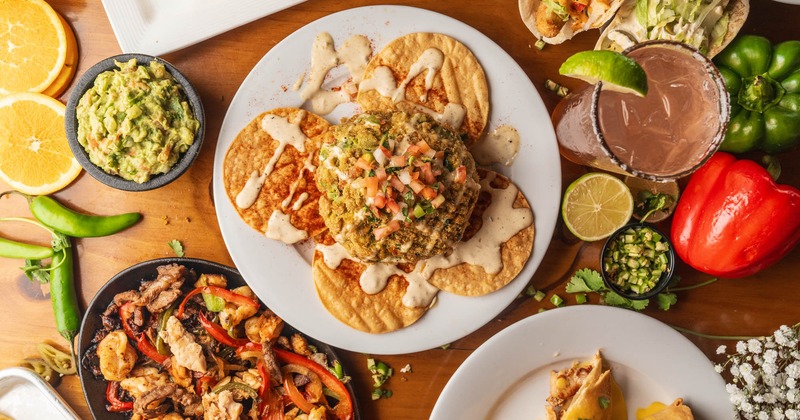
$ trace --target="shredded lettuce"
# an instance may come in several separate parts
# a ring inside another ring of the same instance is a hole
[[[648,39],[668,39],[686,43],[698,49],[705,54],[710,46],[719,45],[727,30],[729,15],[724,9],[727,4],[727,0],[637,0],[635,16],[637,21],[644,29]]]
[[[565,22],[569,19],[569,13],[566,7],[558,2],[557,0],[542,0],[542,1],[548,9],[558,16],[558,18]]]

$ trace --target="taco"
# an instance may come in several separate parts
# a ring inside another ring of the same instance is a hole
[[[639,42],[658,39],[679,41],[694,47],[707,56],[712,57],[724,49],[726,45],[732,41],[746,21],[749,11],[749,0],[625,0],[615,17],[601,33],[595,48],[621,51]]]
[[[519,9],[522,20],[532,33],[539,39],[550,44],[559,44],[570,39],[576,34],[587,30],[600,28],[613,17],[618,8],[622,5],[623,0],[519,0]]]

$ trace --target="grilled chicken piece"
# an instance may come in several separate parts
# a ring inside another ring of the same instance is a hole
[[[247,338],[256,343],[262,343],[274,339],[280,335],[284,325],[283,321],[276,315],[268,310],[261,314],[248,318],[245,322],[245,331]]]
[[[243,406],[234,400],[232,391],[227,390],[217,393],[205,393],[202,398],[202,403],[204,411],[204,420],[235,420],[239,419],[243,411]]]
[[[309,348],[306,339],[299,334],[293,334],[290,339],[291,344],[293,352],[308,357],[312,356],[313,352]]]
[[[180,322],[175,316],[171,316],[167,321],[166,328],[160,333],[162,338],[168,343],[174,356],[174,361],[180,365],[193,371],[202,372],[206,372],[207,368],[206,361],[202,347],[196,342],[192,334],[186,331]]]
[[[133,398],[137,399],[142,395],[152,389],[161,386],[166,385],[169,381],[168,375],[164,372],[160,372],[158,368],[152,367],[139,367],[130,372],[128,377],[120,381],[120,387],[130,394]]]
[[[175,356],[171,356],[171,363],[169,363],[168,371],[170,376],[175,383],[185,388],[191,387],[193,376],[191,370],[183,366],[177,362]]]
[[[99,366],[104,378],[109,381],[120,381],[126,378],[133,368],[137,358],[136,350],[129,344],[127,335],[121,330],[116,330],[106,335],[99,343],[97,349],[97,353],[99,360]]]
[[[244,320],[253,316],[258,312],[258,308],[250,305],[238,305],[231,303],[226,303],[224,309],[219,313],[220,325],[227,330],[229,330],[237,325]],[[256,298],[251,289],[247,285],[230,290],[235,293],[252,298]]]

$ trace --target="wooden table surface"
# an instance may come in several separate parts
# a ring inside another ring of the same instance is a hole
[[[207,120],[206,138],[200,156],[186,174],[171,184],[150,192],[128,193],[108,188],[85,173],[55,197],[76,210],[99,214],[135,211],[144,213],[144,220],[131,229],[111,237],[76,240],[76,274],[82,309],[111,276],[137,262],[174,255],[166,243],[175,238],[184,243],[187,256],[233,265],[218,226],[211,194],[213,156],[219,129],[232,97],[255,63],[280,40],[307,23],[340,10],[372,4],[368,0],[310,1],[261,19],[182,50],[163,56],[178,67],[193,83],[202,96]],[[799,289],[796,277],[800,269],[800,248],[796,248],[776,266],[748,278],[720,281],[703,288],[678,293],[678,304],[666,313],[652,307],[643,313],[668,323],[704,333],[722,335],[765,335],[781,325],[800,322]],[[390,399],[370,400],[371,382],[364,354],[345,351],[339,352],[353,380],[364,419],[427,419],[440,393],[455,370],[481,344],[506,327],[545,308],[553,308],[548,299],[538,302],[529,298],[518,298],[500,315],[474,333],[455,342],[446,350],[439,348],[412,354],[378,357],[397,369],[411,363],[413,372],[396,375],[385,385],[394,392]],[[491,38],[512,56],[532,80],[550,111],[559,99],[542,87],[548,77],[573,88],[579,84],[558,76],[557,67],[570,54],[593,47],[598,31],[583,33],[568,43],[539,50],[532,47],[535,40],[520,20],[516,0],[433,1],[408,1],[403,4],[431,9],[467,23]],[[55,328],[49,299],[20,273],[21,261],[0,260],[0,283],[5,297],[0,306],[0,368],[16,365],[24,357],[35,355],[35,344],[47,340],[63,343]],[[51,0],[52,5],[74,28],[80,48],[78,76],[99,60],[121,52],[100,1]],[[560,221],[543,262],[531,280],[533,287],[564,296],[564,283],[577,268],[599,268],[599,243],[582,243],[567,235]],[[768,36],[774,42],[800,38],[800,7],[770,1],[754,0],[749,20],[742,32]],[[91,418],[77,376],[66,377],[56,389],[83,418]],[[800,188],[800,150],[783,155],[783,182]],[[24,226],[1,224],[0,235],[47,244],[49,238]],[[0,200],[0,217],[29,215],[22,198]],[[711,277],[679,264],[677,269],[684,286],[701,282]],[[564,187],[587,170],[562,160],[562,178]],[[723,342],[689,336],[713,361],[718,359],[714,349]],[[69,91],[59,99],[65,102]],[[9,189],[0,182],[0,190]]]

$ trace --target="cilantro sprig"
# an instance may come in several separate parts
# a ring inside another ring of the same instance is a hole
[[[603,303],[613,306],[640,311],[645,309],[650,304],[650,299],[638,300],[634,300],[626,298],[614,292],[606,287],[599,272],[588,268],[577,270],[566,285],[566,291],[569,293],[596,293],[600,295]],[[665,311],[669,310],[673,305],[677,303],[677,294],[666,292],[656,295],[656,302],[659,308]]]

